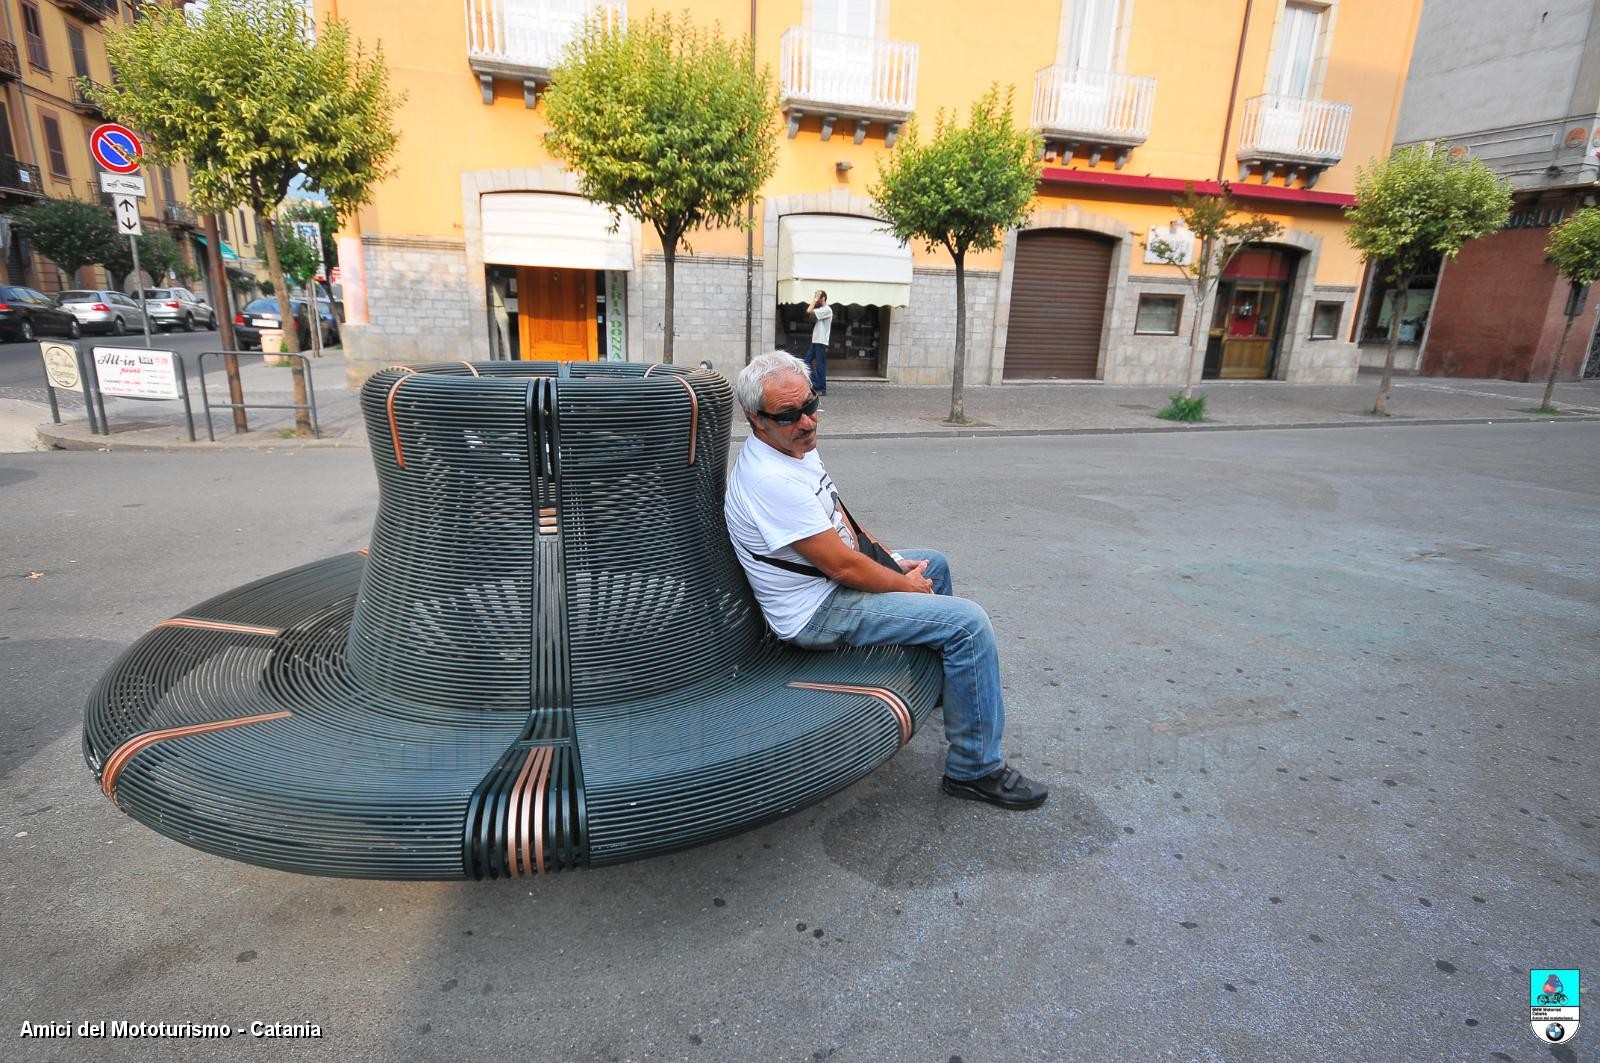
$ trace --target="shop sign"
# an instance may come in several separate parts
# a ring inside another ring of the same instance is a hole
[[[1505,229],[1545,228],[1559,224],[1566,219],[1567,207],[1555,207],[1530,208],[1510,213]]]
[[[92,349],[100,391],[107,395],[144,399],[176,399],[182,396],[178,383],[174,364],[175,352],[140,348],[96,347]]]

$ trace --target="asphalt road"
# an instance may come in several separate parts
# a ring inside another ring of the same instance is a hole
[[[0,396],[8,389],[42,389],[45,385],[45,376],[39,350],[39,341],[28,343],[0,343]],[[194,333],[168,332],[151,329],[151,347],[176,351],[185,357],[186,367],[194,367],[194,356],[206,350],[221,349],[219,333],[215,330],[198,330]],[[121,337],[85,334],[78,342],[84,349],[93,345],[106,345],[140,347],[144,345],[143,332],[137,332]],[[58,336],[41,336],[42,341],[61,340]]]
[[[296,1059],[767,1060],[1573,1060],[1596,1058],[1600,1021],[1555,1051],[1535,1040],[1525,1011],[1530,967],[1580,967],[1600,978],[1600,798],[1595,709],[1600,692],[1600,423],[976,440],[823,440],[824,455],[857,514],[891,545],[937,545],[953,556],[959,588],[989,608],[1001,637],[1012,760],[1055,790],[1041,812],[1007,815],[938,794],[938,728],[927,728],[886,767],[833,799],[750,834],[654,861],[527,882],[406,884],[311,879],[230,863],[168,841],[118,813],[97,791],[80,753],[80,707],[113,655],[156,621],[247,579],[364,544],[376,500],[362,451],[189,454],[50,453],[0,455],[6,530],[0,594],[4,737],[0,745],[0,1056],[8,1060],[237,1059],[265,1052]],[[321,1039],[21,1039],[22,1022],[317,1023]]]

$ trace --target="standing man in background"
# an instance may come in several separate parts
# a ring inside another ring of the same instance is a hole
[[[811,343],[804,360],[818,395],[826,395],[826,359],[830,338],[833,309],[827,305],[826,291],[818,290],[806,313],[815,319]]]

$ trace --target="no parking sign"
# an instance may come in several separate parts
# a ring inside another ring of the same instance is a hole
[[[90,150],[97,162],[110,171],[121,174],[133,174],[140,168],[140,158],[143,154],[141,143],[133,132],[125,127],[114,123],[105,123],[95,128],[90,136]]]

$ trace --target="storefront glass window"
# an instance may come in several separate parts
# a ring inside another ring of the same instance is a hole
[[[1141,293],[1136,315],[1135,332],[1141,334],[1175,335],[1178,331],[1183,300],[1181,296],[1146,293]]]
[[[1412,278],[1400,316],[1399,343],[1415,345],[1421,342],[1434,296],[1439,272],[1439,261],[1436,257]],[[1393,304],[1393,287],[1384,279],[1388,267],[1380,262],[1370,274],[1369,292],[1360,340],[1365,343],[1386,343],[1389,336],[1389,327]]]

